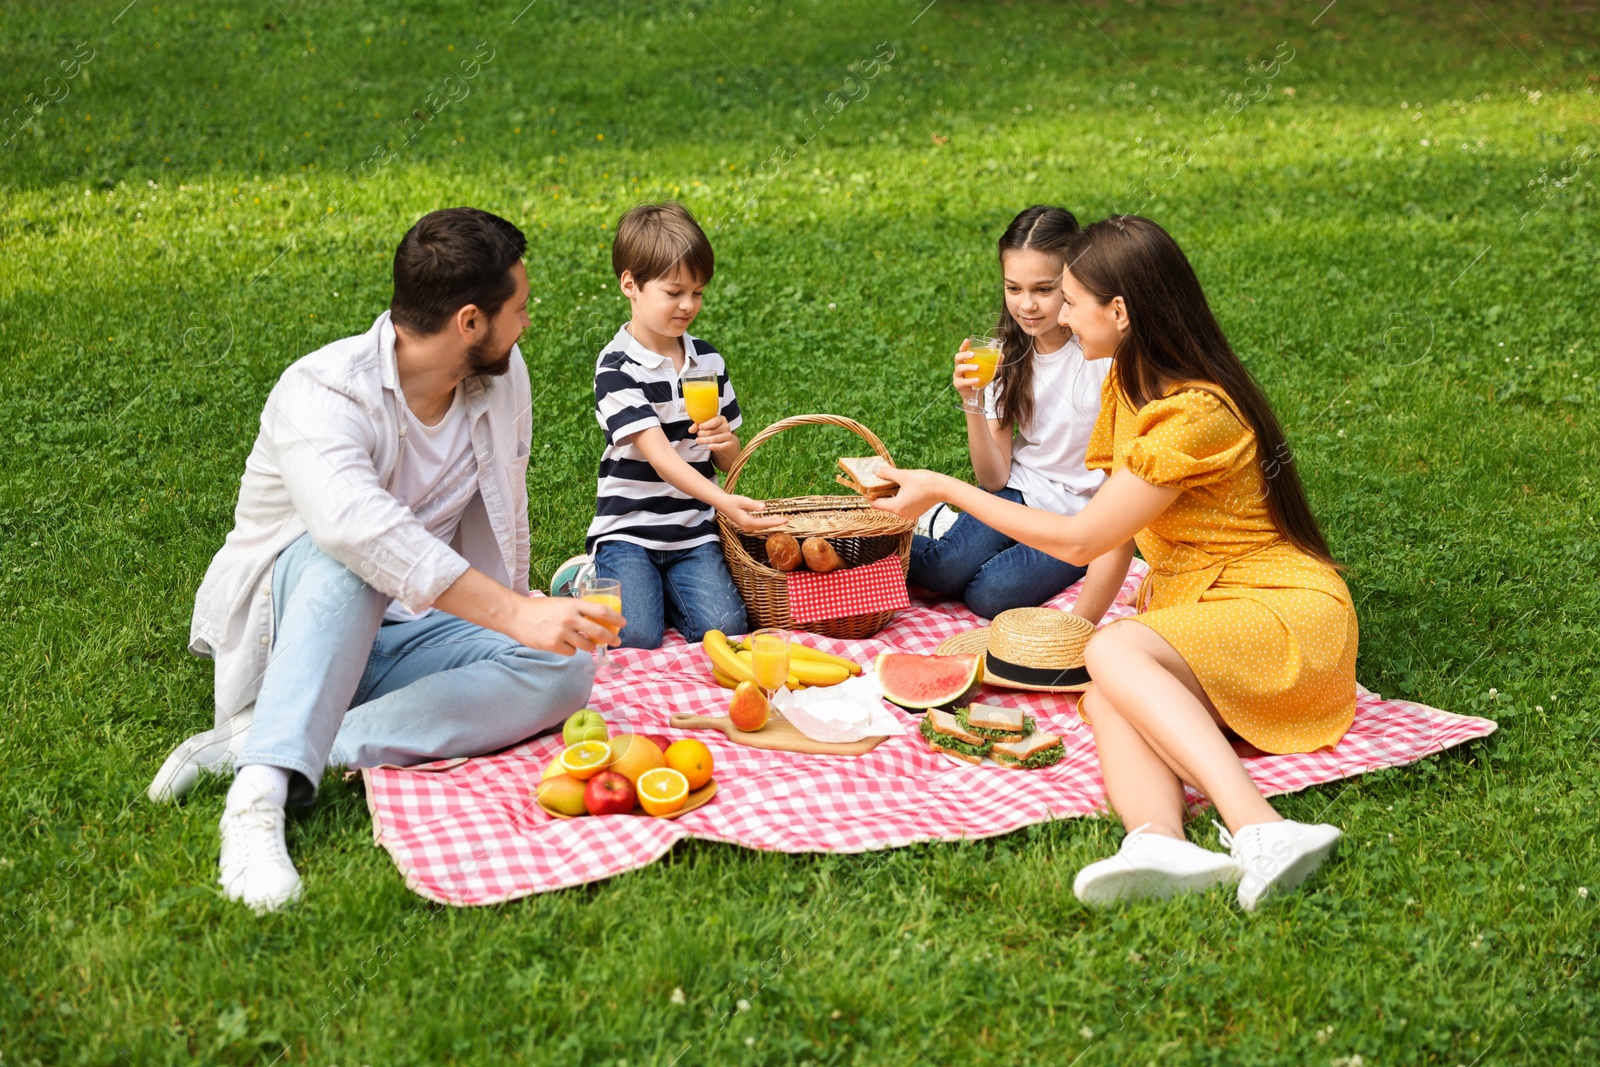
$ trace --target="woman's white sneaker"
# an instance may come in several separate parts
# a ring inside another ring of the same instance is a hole
[[[148,788],[147,794],[153,802],[162,803],[178,800],[192,790],[202,773],[218,776],[232,775],[237,758],[243,751],[252,719],[252,711],[246,710],[236,715],[222,726],[196,734],[178,745],[169,755]]]
[[[1145,832],[1142,826],[1129,832],[1115,856],[1088,865],[1079,872],[1074,881],[1074,892],[1080,901],[1092,905],[1104,905],[1130,899],[1165,899],[1179,893],[1203,890],[1212,886],[1233,884],[1241,875],[1241,869],[1230,856],[1203,848],[1188,841]]]
[[[1219,840],[1228,848],[1243,872],[1237,891],[1238,903],[1246,910],[1254,910],[1263,899],[1289,891],[1304,882],[1335,850],[1342,833],[1338,828],[1327,824],[1306,824],[1288,820],[1244,826],[1234,835],[1219,826]]]
[[[241,901],[259,914],[274,910],[298,898],[301,891],[301,880],[288,855],[285,842],[285,809],[265,798],[257,798],[245,803],[236,803],[226,807],[220,823],[221,846],[219,866],[219,881],[229,899]]]

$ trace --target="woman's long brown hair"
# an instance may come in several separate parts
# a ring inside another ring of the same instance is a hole
[[[1228,343],[1190,263],[1173,238],[1161,226],[1143,217],[1122,215],[1089,225],[1071,238],[1066,270],[1103,305],[1119,295],[1125,302],[1130,326],[1113,357],[1114,374],[1123,397],[1135,411],[1183,384],[1212,385],[1229,399],[1254,434],[1271,516],[1281,535],[1304,552],[1338,567],[1312,511],[1282,431],[1265,396]]]
[[[995,334],[1001,345],[1002,364],[997,375],[996,412],[1001,421],[1009,420],[1026,432],[1033,420],[1034,391],[1032,384],[1035,351],[1034,340],[1013,317],[1002,297]],[[998,241],[998,252],[1003,272],[1005,255],[1011,251],[1034,250],[1056,256],[1062,263],[1066,260],[1068,240],[1079,231],[1079,223],[1072,213],[1062,208],[1035,205],[1017,214]]]

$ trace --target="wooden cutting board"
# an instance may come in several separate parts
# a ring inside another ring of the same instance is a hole
[[[776,712],[771,715],[766,726],[756,732],[747,732],[735,728],[726,716],[702,716],[678,713],[671,716],[670,726],[681,729],[713,729],[722,732],[733,742],[754,748],[814,754],[851,756],[865,754],[888,738],[881,735],[850,742],[821,742],[808,737],[793,724]]]

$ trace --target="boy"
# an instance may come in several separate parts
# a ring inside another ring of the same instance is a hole
[[[599,354],[595,372],[596,413],[607,443],[599,465],[596,515],[587,532],[586,547],[599,577],[620,579],[627,622],[619,635],[622,647],[658,648],[667,625],[675,626],[689,643],[698,642],[709,629],[741,634],[748,628],[745,609],[725,562],[713,513],[719,510],[744,531],[754,533],[783,525],[783,517],[758,515],[763,503],[722,490],[714,471],[728,469],[742,448],[735,432],[743,420],[721,356],[711,345],[686,333],[701,308],[704,289],[714,274],[714,255],[705,234],[682,204],[642,204],[621,217],[613,247],[613,268],[632,307],[631,317]],[[689,420],[680,381],[689,373],[715,374],[719,403],[718,415],[698,425]]]

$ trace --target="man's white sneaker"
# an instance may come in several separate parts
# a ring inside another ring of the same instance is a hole
[[[226,808],[220,823],[221,845],[219,867],[219,881],[229,899],[241,901],[259,914],[272,911],[300,896],[301,880],[288,855],[285,843],[285,810],[263,798]]]
[[[1306,824],[1288,820],[1244,826],[1234,835],[1219,825],[1219,839],[1244,871],[1236,893],[1240,907],[1252,911],[1266,897],[1283,893],[1296,887],[1312,874],[1335,849],[1343,832],[1329,824]]]
[[[184,796],[193,789],[202,773],[219,776],[232,775],[236,760],[244,748],[252,718],[252,712],[246,709],[222,726],[196,734],[176,747],[168,756],[147,790],[147,794],[152,801],[159,803],[174,801]]]
[[[1144,832],[1145,826],[1129,831],[1116,856],[1087,865],[1076,875],[1073,888],[1078,899],[1089,905],[1104,905],[1130,899],[1169,898],[1177,893],[1203,890],[1213,885],[1232,884],[1240,877],[1241,870],[1231,857],[1205,849],[1188,841]]]

